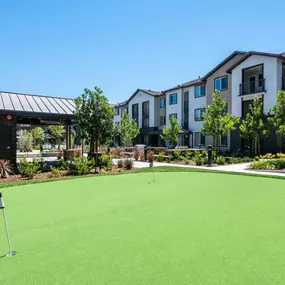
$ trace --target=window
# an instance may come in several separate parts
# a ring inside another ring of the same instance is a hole
[[[138,104],[133,104],[132,107],[132,118],[136,120],[137,122],[138,118]]]
[[[219,91],[224,90],[226,90],[228,87],[228,76],[223,76],[225,77],[216,78],[215,81],[215,90]]]
[[[142,122],[142,127],[144,128],[148,128],[149,126],[149,119],[148,118],[144,118]]]
[[[197,146],[205,146],[205,136],[200,132],[195,132],[194,135],[194,145]]]
[[[148,117],[149,115],[149,101],[145,101],[147,102],[143,102],[142,105],[142,111],[143,117]]]
[[[169,121],[171,117],[175,117],[177,120],[177,113],[172,113],[174,114],[169,114]]]
[[[203,120],[203,115],[205,112],[205,108],[201,108],[199,109],[195,109],[194,112],[194,121],[203,121],[204,119]]]
[[[197,98],[205,96],[205,85],[198,85],[200,86],[195,86],[195,98]]]
[[[160,116],[160,126],[164,126],[165,124],[165,116]]]
[[[225,136],[221,136],[220,141],[220,146],[227,146],[227,138],[229,137]]]
[[[166,98],[164,97],[165,98],[161,98],[160,101],[160,108],[165,108],[166,102]]]
[[[177,93],[173,93],[175,94],[170,94],[169,97],[169,105],[172,105],[177,104]]]
[[[119,111],[120,109],[119,108],[115,108],[115,115],[119,115]]]

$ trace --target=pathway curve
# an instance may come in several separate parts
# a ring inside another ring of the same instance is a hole
[[[261,175],[267,176],[265,175],[276,176],[280,176],[285,178],[285,172],[275,172],[261,171],[257,171],[249,169],[250,163],[246,163],[227,165],[219,166],[211,167],[211,168],[204,166],[200,166],[182,165],[167,163],[154,162],[154,167],[163,166],[171,166],[189,168],[205,169],[209,170],[220,171],[224,171],[242,173],[247,173]],[[149,162],[134,161],[134,167],[136,168],[140,168],[149,167]],[[118,159],[113,159],[113,163],[117,164]]]

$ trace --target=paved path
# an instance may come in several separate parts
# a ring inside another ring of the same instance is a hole
[[[262,175],[268,175],[285,177],[285,173],[275,172],[257,171],[249,169],[250,163],[245,163],[229,165],[211,167],[211,168],[204,166],[200,166],[182,165],[166,163],[154,162],[154,167],[161,166],[171,166],[189,168],[205,169],[209,170],[220,171],[224,171],[242,173],[246,173]],[[137,168],[149,167],[149,163],[147,162],[134,161],[134,167]],[[113,159],[113,163],[117,164],[118,159]]]

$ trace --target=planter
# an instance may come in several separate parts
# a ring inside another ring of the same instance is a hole
[[[66,150],[66,148],[63,152],[63,156],[65,161],[68,160],[73,160],[75,156],[76,152],[76,150],[74,149],[70,149]]]

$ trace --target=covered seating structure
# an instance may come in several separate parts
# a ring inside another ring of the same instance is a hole
[[[48,96],[37,95],[0,91],[0,159],[6,159],[11,161],[11,163],[16,164],[17,154],[17,147],[16,128],[17,124],[27,124],[32,126],[39,125],[64,125],[66,128],[66,147],[67,149],[71,148],[71,125],[76,124],[75,103],[73,99]]]

